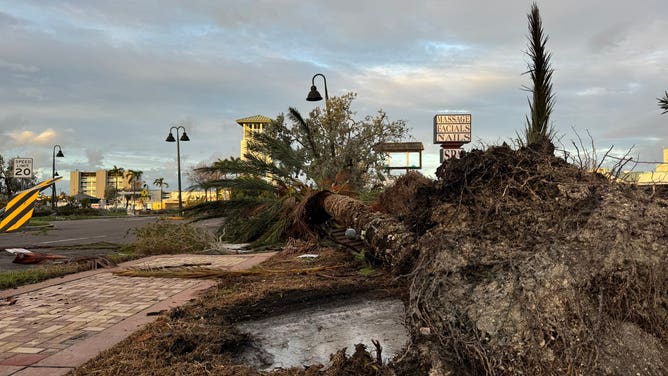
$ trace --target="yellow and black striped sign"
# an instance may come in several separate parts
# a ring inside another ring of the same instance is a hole
[[[11,198],[5,208],[0,213],[1,217],[0,226],[0,233],[14,231],[19,229],[29,221],[33,214],[35,203],[41,191],[47,188],[63,177],[56,177],[42,182],[26,190],[19,192]]]

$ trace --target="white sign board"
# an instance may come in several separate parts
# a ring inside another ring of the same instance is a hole
[[[14,163],[12,176],[15,178],[33,178],[33,158],[15,158]]]
[[[443,114],[434,116],[434,144],[460,144],[458,145],[471,142],[471,114]]]
[[[441,164],[442,162],[449,159],[455,158],[457,159],[461,157],[463,150],[462,148],[453,148],[455,149],[447,148],[442,148],[441,151],[440,160]]]

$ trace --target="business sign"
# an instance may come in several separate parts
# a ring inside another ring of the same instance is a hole
[[[434,144],[449,144],[462,146],[462,144],[471,142],[471,114],[440,114],[434,116]]]
[[[17,178],[33,178],[33,158],[15,158],[13,163],[14,163],[12,171],[12,177]]]
[[[457,159],[461,157],[463,150],[462,148],[443,148],[441,149],[440,158],[440,163],[442,163],[446,160],[452,159],[453,158]]]

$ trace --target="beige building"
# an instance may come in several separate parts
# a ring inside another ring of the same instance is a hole
[[[104,199],[108,189],[108,187],[115,187],[118,191],[129,190],[130,188],[130,174],[127,173],[123,176],[113,176],[109,175],[108,171],[103,169],[92,172],[78,171],[78,170],[70,172],[70,184],[69,195],[73,196],[81,193],[99,198]]]
[[[237,124],[243,127],[243,136],[240,145],[240,158],[245,161],[245,155],[248,150],[248,143],[252,138],[254,133],[259,132],[263,132],[266,126],[267,126],[271,123],[272,119],[262,115],[253,116],[236,120]]]
[[[668,148],[663,150],[663,163],[659,164],[654,171],[632,172],[625,172],[620,175],[620,179],[640,185],[668,185]]]
[[[70,184],[69,195],[74,196],[81,193],[104,200],[109,188],[116,188],[119,194],[119,200],[116,205],[124,206],[126,202],[122,195],[132,193],[131,199],[127,204],[135,210],[144,210],[149,209],[156,210],[178,208],[178,191],[167,192],[159,189],[147,189],[141,187],[136,191],[132,191],[130,181],[130,174],[126,172],[123,176],[111,176],[107,170],[98,170],[93,172],[77,171],[70,172]],[[211,201],[223,199],[229,199],[229,192],[211,190],[209,191],[182,191],[184,206],[187,206],[206,201]],[[109,200],[106,205],[114,205]]]
[[[196,191],[182,191],[182,199],[184,207],[195,205],[206,201],[229,200],[229,192],[226,190],[219,190],[217,191],[212,189],[207,191],[200,190]],[[150,206],[153,210],[168,209],[178,209],[178,191],[174,191],[172,192],[165,192],[165,197],[160,201],[154,200],[150,202]]]

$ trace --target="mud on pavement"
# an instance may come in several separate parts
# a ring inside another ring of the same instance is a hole
[[[217,285],[191,304],[171,311],[121,343],[74,371],[72,375],[115,375],[122,373],[137,375],[184,374],[193,375],[259,375],[260,371],[245,363],[242,355],[250,348],[259,346],[249,334],[241,331],[236,324],[259,319],[268,319],[277,315],[327,304],[348,303],[351,296],[363,299],[405,298],[405,289],[391,276],[378,269],[369,274],[360,272],[361,268],[368,266],[348,252],[332,248],[320,248],[316,259],[298,259],[303,249],[313,250],[313,246],[294,240],[289,247],[249,273],[231,273],[221,277]],[[351,347],[345,352],[339,351],[326,371],[322,363],[274,371],[280,375],[337,374],[345,368],[358,375],[375,374],[387,366],[377,364],[375,350]]]

